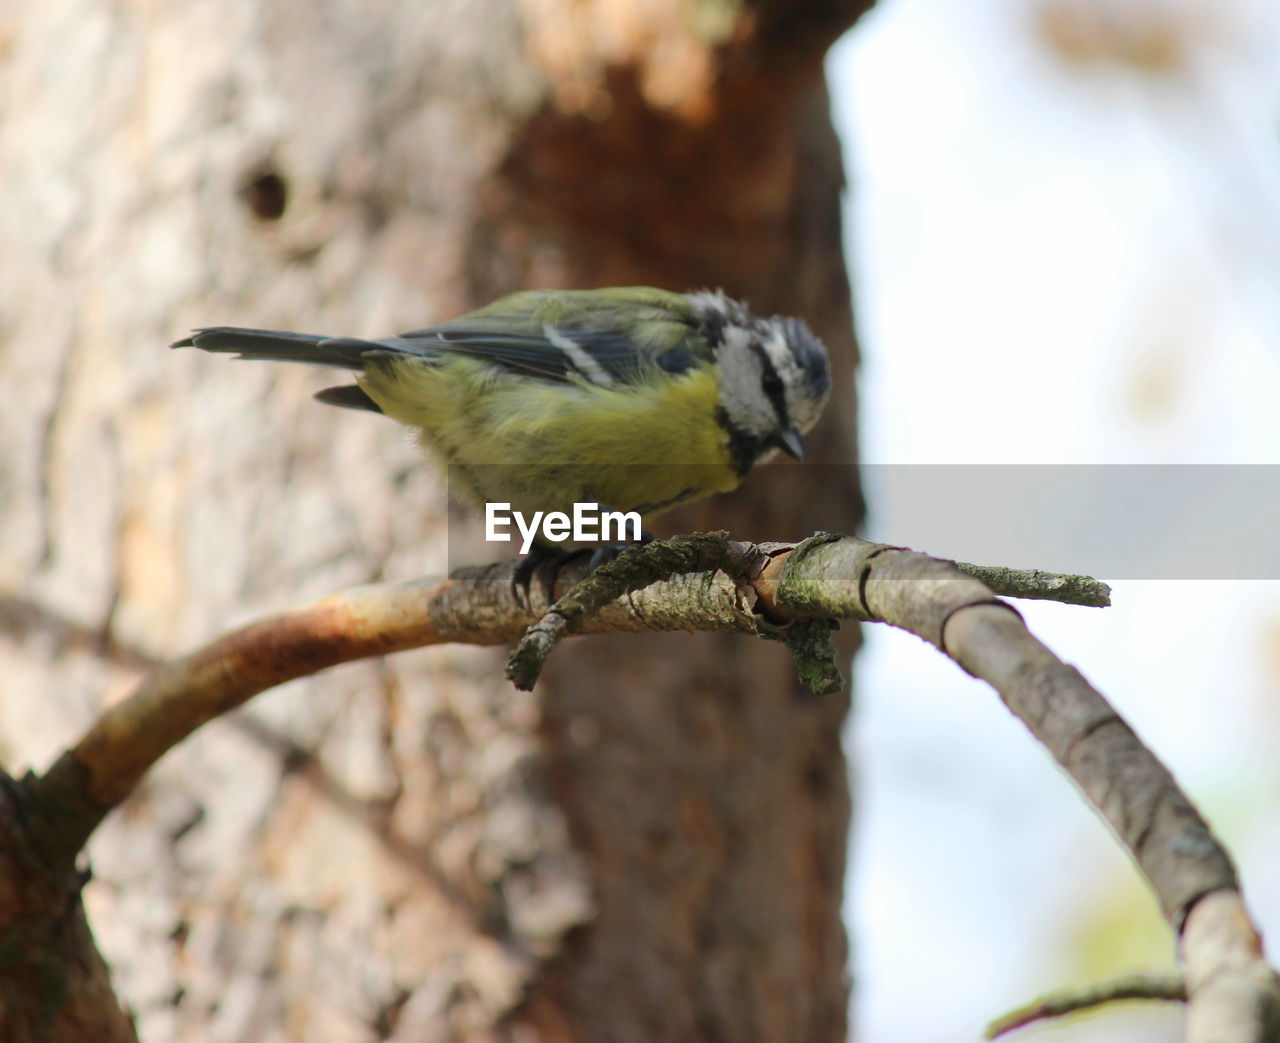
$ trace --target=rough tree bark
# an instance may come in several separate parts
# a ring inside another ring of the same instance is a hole
[[[835,401],[810,445],[818,462],[854,461],[853,344],[838,208],[842,176],[820,68],[825,49],[868,3],[516,0],[300,4],[197,0],[125,7],[73,0],[23,6],[0,17],[0,434],[8,450],[0,459],[0,765],[40,769],[155,659],[176,654],[255,613],[356,581],[444,571],[444,484],[391,424],[311,404],[324,374],[164,352],[189,326],[222,322],[374,335],[438,320],[525,285],[719,285],[761,310],[805,314],[836,358]],[[444,648],[351,667],[270,694],[183,745],[94,839],[85,904],[116,989],[144,1040],[837,1040],[845,1031],[845,943],[839,917],[849,799],[838,734],[848,701],[800,695],[783,649],[708,636],[575,640],[559,650],[532,696],[511,690],[496,653]],[[722,526],[747,539],[800,537],[820,526],[849,532],[861,513],[852,473],[779,468],[772,478],[672,519],[669,529]],[[55,1039],[84,1039],[83,1023],[127,1034],[93,964]],[[22,996],[0,993],[0,1021],[12,1028]],[[0,933],[16,914],[0,885]]]

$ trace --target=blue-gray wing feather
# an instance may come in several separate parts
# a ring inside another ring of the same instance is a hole
[[[407,333],[393,341],[397,345],[405,343],[425,353],[466,355],[551,381],[566,382],[581,380],[596,384],[629,383],[653,368],[672,374],[684,373],[696,364],[695,352],[685,340],[660,352],[638,350],[632,339],[620,331],[553,327],[544,335],[495,329],[461,328],[446,325]]]

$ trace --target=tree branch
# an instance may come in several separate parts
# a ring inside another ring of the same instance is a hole
[[[535,590],[528,605],[515,597],[511,563],[458,570],[448,578],[355,588],[247,625],[178,660],[157,668],[129,697],[107,709],[74,746],[63,754],[44,776],[26,780],[33,807],[48,821],[44,833],[51,861],[71,861],[105,815],[131,792],[146,771],[167,751],[204,724],[274,686],[352,660],[450,642],[490,646],[513,641],[549,607],[544,593]],[[612,603],[581,624],[582,632],[673,630],[714,630],[754,633],[756,622],[736,585],[724,573],[681,575]],[[557,587],[569,587],[585,575],[586,563],[577,561],[560,570]],[[748,545],[730,544],[734,554],[746,554]]]
[[[1076,669],[1063,663],[1028,631],[1020,616],[982,584],[947,562],[902,549],[825,536],[802,542],[783,562],[775,558],[757,585],[779,612],[813,614],[832,603],[915,633],[996,689],[1002,700],[1051,753],[1131,853],[1152,888],[1171,927],[1180,936],[1189,1000],[1186,1043],[1265,1043],[1280,1034],[1280,980],[1263,957],[1259,934],[1245,911],[1232,861],[1171,775],[1122,718]]]
[[[1257,934],[1244,911],[1230,858],[1168,772],[1098,692],[1029,633],[1017,612],[956,565],[907,550],[820,533],[797,545],[755,545],[724,541],[720,569],[671,576],[603,604],[587,587],[591,612],[570,612],[574,629],[585,632],[681,629],[760,633],[763,620],[779,623],[849,619],[884,622],[914,632],[996,689],[1008,707],[1050,751],[1134,856],[1182,943],[1190,1000],[1187,1040],[1264,1040],[1280,1006],[1276,975],[1263,959]],[[547,612],[554,590],[524,605],[514,596],[511,565],[461,570],[448,579],[359,588],[252,624],[156,671],[126,700],[114,706],[42,777],[25,780],[49,857],[72,861],[101,819],[130,792],[151,764],[196,728],[267,688],[348,660],[445,642],[495,644],[510,641]],[[562,569],[558,586],[568,589],[584,575],[583,563]]]
[[[960,570],[984,583],[993,594],[1030,599],[1049,600],[1085,607],[1109,607],[1111,602],[1109,585],[1089,576],[1051,573],[1038,570],[1025,570],[975,565],[957,561],[955,565]]]
[[[991,1040],[1040,1020],[1055,1018],[1115,1002],[1139,1000],[1158,1001],[1185,1001],[1187,997],[1182,979],[1177,977],[1153,977],[1140,975],[1120,978],[1042,997],[1025,1006],[1009,1012],[995,1020],[986,1029],[985,1038]]]

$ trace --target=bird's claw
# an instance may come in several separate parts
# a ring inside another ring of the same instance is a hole
[[[540,569],[547,565],[551,569],[544,574],[543,593],[548,604],[554,599],[554,573],[574,552],[564,550],[539,544],[535,544],[530,551],[516,562],[511,577],[511,591],[518,604],[525,608],[531,608],[533,603],[532,594],[533,583]]]
[[[511,590],[518,604],[526,608],[531,608],[533,583],[541,570],[544,580],[543,592],[548,603],[554,600],[555,573],[570,559],[588,553],[586,550],[568,550],[535,543],[530,552],[516,562],[511,577]],[[587,566],[587,574],[614,560],[626,549],[652,542],[655,538],[647,531],[642,531],[640,541],[602,545],[591,551]]]

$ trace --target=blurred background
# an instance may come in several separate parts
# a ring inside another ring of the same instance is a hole
[[[803,313],[830,344],[846,410],[827,410],[814,459],[843,463],[853,453],[850,317],[837,228],[839,147],[846,157],[845,234],[861,352],[858,420],[872,539],[904,539],[893,479],[914,468],[1220,465],[1280,466],[1280,12],[1268,0],[880,0],[826,59],[840,146],[828,129],[819,58],[866,3],[764,0],[745,6],[676,0],[331,0],[323,5],[197,0],[121,5],[62,0],[0,8],[0,763],[39,769],[152,665],[260,614],[355,583],[438,573],[444,563],[442,485],[393,425],[318,409],[310,397],[328,375],[164,351],[186,328],[215,322],[376,335],[450,316],[524,285],[720,284],[763,310]],[[835,1038],[847,1010],[838,894],[848,809],[838,731],[845,703],[799,695],[786,654],[761,642],[665,635],[571,642],[556,653],[538,697],[513,693],[493,651],[447,647],[350,665],[275,691],[185,742],[95,836],[86,909],[144,1039],[207,1043],[560,1038],[627,1029],[639,1039]],[[847,739],[855,805],[845,910],[852,948],[854,1037],[862,1043],[950,1043],[977,1038],[987,1020],[1048,990],[1175,965],[1168,930],[1118,845],[994,695],[913,637],[867,626]],[[1021,604],[1032,630],[1100,687],[1170,766],[1236,855],[1259,925],[1280,932],[1280,588],[1273,580],[1102,575],[1115,587],[1109,610]],[[797,538],[817,527],[808,510],[855,525],[858,490],[834,480],[788,499],[753,486],[706,507],[748,538]],[[1025,1038],[1152,1043],[1177,1037],[1177,1010],[1130,1005]],[[948,496],[936,508],[943,534],[961,530],[967,506]]]
[[[848,244],[862,347],[862,429],[872,538],[894,541],[878,464],[1280,464],[1280,10],[1261,0],[968,0],[899,0],[881,3],[829,56],[833,98],[850,170]],[[857,799],[848,912],[854,944],[854,1035],[865,1043],[972,1039],[989,1018],[1044,992],[1117,974],[1173,968],[1173,950],[1155,905],[1112,840],[1052,764],[986,690],[903,633],[867,627],[851,730]],[[1237,857],[1248,897],[1264,933],[1280,927],[1280,584],[1266,581],[1120,578],[1106,611],[1021,602],[1031,629],[1100,688],[1167,762]],[[1128,1005],[1063,1026],[1027,1031],[1027,1038],[1099,1042],[1173,1040],[1179,1015],[1152,1005]]]

